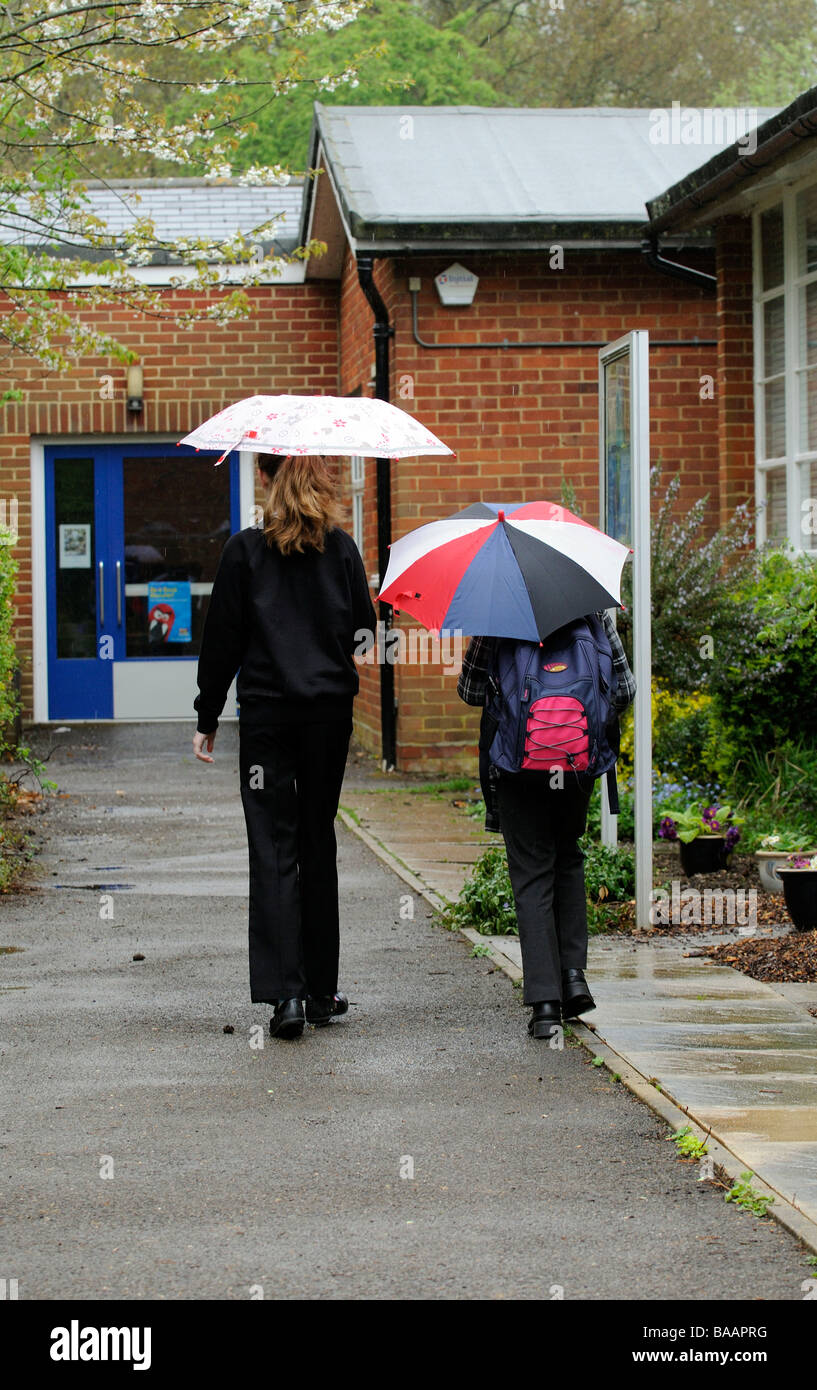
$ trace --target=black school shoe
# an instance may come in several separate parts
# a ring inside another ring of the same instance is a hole
[[[270,1023],[270,1036],[286,1040],[294,1040],[301,1037],[304,1029],[305,1020],[304,1005],[302,1000],[294,998],[275,1001],[275,1011]]]
[[[349,1004],[348,997],[341,993],[325,996],[307,996],[305,1011],[306,1021],[317,1027],[328,1025],[332,1018],[345,1014],[348,1010]]]
[[[583,971],[579,969],[570,969],[562,972],[562,1012],[565,1019],[575,1018],[582,1014],[595,1009],[596,1005],[587,985]]]
[[[528,1024],[528,1032],[534,1038],[547,1040],[556,1035],[561,1025],[561,1009],[559,1001],[541,1001],[534,1004],[531,1018]]]

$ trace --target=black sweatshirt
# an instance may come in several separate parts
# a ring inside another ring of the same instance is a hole
[[[233,535],[224,546],[209,602],[198,665],[198,732],[214,733],[233,678],[238,671],[237,692],[242,718],[272,722],[306,722],[350,716],[359,681],[353,653],[362,646],[360,631],[375,632],[376,619],[360,554],[351,536],[337,527],[328,532],[323,553],[312,547],[283,556],[276,546],[268,546],[261,529],[252,526]]]

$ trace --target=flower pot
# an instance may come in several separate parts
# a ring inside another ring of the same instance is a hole
[[[778,871],[783,884],[786,906],[796,930],[805,931],[817,929],[817,870],[787,868],[780,866]]]
[[[756,851],[755,856],[757,862],[761,884],[765,891],[777,894],[783,893],[783,883],[778,874],[778,869],[784,864],[788,857],[788,852],[770,851]]]
[[[724,869],[727,865],[727,853],[725,836],[698,836],[690,842],[679,841],[682,868],[687,875],[712,872]]]

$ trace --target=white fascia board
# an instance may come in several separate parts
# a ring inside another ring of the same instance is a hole
[[[142,266],[130,268],[129,272],[139,283],[155,287],[172,286],[172,281],[180,281],[179,289],[195,278],[197,272],[190,266]],[[276,263],[279,272],[259,283],[264,286],[274,286],[280,284],[303,284],[305,277],[305,261],[299,260],[294,262],[280,261]],[[83,275],[70,282],[67,288],[78,289],[102,286],[108,283],[107,277],[88,275]],[[220,284],[212,286],[214,290],[239,286],[244,282],[238,268],[232,268]]]

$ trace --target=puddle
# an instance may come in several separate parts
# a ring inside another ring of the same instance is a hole
[[[108,892],[116,890],[120,890],[133,889],[135,885],[124,883],[105,883],[83,884],[71,884],[60,883],[51,886],[55,888],[74,890],[78,890],[100,892]]]

